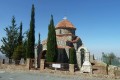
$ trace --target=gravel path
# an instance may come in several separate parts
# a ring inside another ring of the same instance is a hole
[[[27,72],[17,72],[19,71],[15,72],[17,71],[8,72],[4,71],[0,71],[0,80],[111,80],[109,79],[105,79],[93,77],[89,78],[90,77],[84,77],[72,75],[58,75],[50,73],[46,73],[34,72],[31,71]],[[115,79],[110,79],[113,80]]]

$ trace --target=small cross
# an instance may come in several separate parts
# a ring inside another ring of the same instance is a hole
[[[62,19],[66,20],[68,18],[66,16]]]

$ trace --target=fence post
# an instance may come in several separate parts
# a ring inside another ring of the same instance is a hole
[[[9,59],[9,64],[12,64],[12,59]]]
[[[26,67],[29,71],[30,69],[30,58],[27,58],[26,63]]]
[[[41,59],[40,62],[40,70],[44,70],[45,66],[45,59]]]
[[[69,64],[69,70],[71,74],[74,74],[74,64]]]

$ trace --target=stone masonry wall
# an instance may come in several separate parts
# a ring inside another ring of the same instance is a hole
[[[12,65],[8,64],[2,64],[1,66],[0,64],[0,69],[11,70],[28,70],[26,67],[26,65],[16,65],[10,64]]]

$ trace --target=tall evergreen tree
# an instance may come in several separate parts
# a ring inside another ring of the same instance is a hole
[[[42,50],[41,42],[40,38],[40,34],[39,32],[38,39],[39,37],[38,42],[38,57],[39,55]]]
[[[13,15],[12,19],[12,23],[11,21],[12,25],[8,27],[7,27],[4,29],[6,33],[6,37],[3,37],[1,41],[3,42],[3,46],[2,44],[1,49],[0,51],[4,54],[7,55],[5,56],[11,59],[15,48],[16,48],[17,44],[18,36],[18,27],[17,29],[16,25],[15,21],[16,23],[15,18]]]
[[[23,42],[23,53],[22,57],[26,60],[27,56],[27,48],[28,40],[28,36],[29,30],[26,31],[22,34],[24,35]]]
[[[70,54],[69,63],[72,64],[76,64],[77,62],[75,50],[74,48],[70,48],[69,52],[70,50]]]
[[[20,30],[18,40],[18,45],[21,44],[22,44],[22,37],[23,39],[22,32],[22,21],[20,24]]]
[[[27,58],[34,58],[34,53],[35,39],[35,17],[34,19],[35,15],[35,10],[34,5],[32,5],[31,16],[30,26],[30,30],[28,35],[28,39],[27,52]]]
[[[51,17],[50,23],[48,27],[49,29],[47,43],[47,51],[46,58],[47,62],[56,62],[57,60],[58,51],[57,48],[56,35],[54,23],[52,14]]]
[[[20,29],[18,38],[18,42],[17,46],[14,51],[13,56],[12,56],[14,60],[20,60],[23,55],[23,50],[22,37],[23,39],[22,32],[22,21],[20,24]]]

